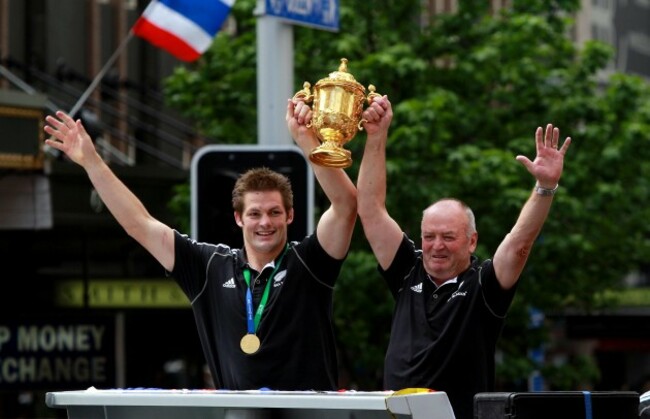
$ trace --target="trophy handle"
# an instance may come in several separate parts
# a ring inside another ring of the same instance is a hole
[[[293,99],[297,100],[301,100],[308,104],[312,103],[313,99],[314,99],[314,95],[312,94],[310,89],[311,85],[309,82],[305,81],[303,85],[303,89],[300,90],[294,94]]]
[[[305,103],[310,104],[313,102],[314,96],[310,90],[311,84],[306,81],[303,84],[303,89],[302,89],[295,93],[292,99],[304,101]],[[307,128],[311,128],[312,124],[311,120],[306,126]]]
[[[381,95],[375,91],[376,89],[374,85],[370,84],[368,87],[369,93],[366,100],[368,105],[372,104],[373,100],[377,97],[381,97]]]
[[[373,100],[377,97],[381,97],[380,93],[376,93],[376,88],[374,85],[370,84],[368,87],[369,93],[366,99],[368,105],[372,104]],[[358,122],[358,126],[357,126],[359,131],[363,131],[363,127],[362,124],[368,120],[362,119]]]

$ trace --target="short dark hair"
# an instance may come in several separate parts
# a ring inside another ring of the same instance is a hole
[[[235,211],[241,214],[244,209],[244,195],[249,192],[262,191],[277,191],[281,194],[284,206],[287,212],[293,208],[293,193],[290,181],[286,176],[265,167],[250,169],[241,175],[236,182],[232,192],[232,204]]]

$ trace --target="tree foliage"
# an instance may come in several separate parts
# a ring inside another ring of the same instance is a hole
[[[565,162],[565,171],[550,216],[527,264],[501,343],[500,382],[521,382],[536,366],[526,358],[527,349],[543,343],[548,336],[527,334],[530,306],[554,314],[566,308],[591,310],[603,303],[598,293],[620,286],[622,276],[650,260],[649,228],[650,203],[650,86],[637,76],[614,73],[605,79],[603,71],[613,56],[609,47],[593,41],[577,47],[568,36],[580,3],[576,0],[528,0],[494,13],[484,0],[460,1],[457,12],[429,17],[415,0],[376,0],[357,2],[341,0],[339,33],[294,27],[296,92],[305,79],[313,82],[337,68],[341,57],[349,58],[349,70],[362,85],[372,84],[393,103],[394,115],[388,143],[388,210],[412,238],[418,239],[422,209],[438,197],[453,196],[466,201],[476,213],[479,236],[478,256],[489,257],[512,226],[535,181],[514,158],[519,154],[535,157],[534,130],[550,122],[559,127],[562,135],[574,139]],[[219,142],[256,142],[254,0],[238,0],[232,12],[238,28],[234,33],[219,33],[211,49],[194,67],[179,67],[165,87],[169,102],[194,119],[203,133]],[[335,307],[342,362],[349,388],[380,389],[381,369],[389,330],[392,303],[379,275],[359,225],[338,286]],[[586,376],[597,377],[586,361],[580,364],[578,377],[548,373],[564,386],[579,384]],[[363,133],[345,146],[353,152],[354,164],[347,172],[355,180],[363,147]]]

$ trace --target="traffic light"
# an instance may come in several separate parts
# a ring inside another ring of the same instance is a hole
[[[294,219],[288,230],[289,240],[300,240],[313,231],[313,218],[314,184],[312,171],[302,151],[297,146],[223,145],[209,145],[201,148],[193,157],[191,165],[191,222],[192,238],[202,242],[215,243],[222,243],[234,248],[240,248],[244,245],[241,229],[235,222],[232,205],[232,191],[238,177],[249,169],[257,167],[266,167],[287,176],[291,181],[294,197]]]

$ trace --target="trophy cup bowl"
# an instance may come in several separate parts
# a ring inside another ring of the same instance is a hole
[[[338,71],[330,73],[329,77],[319,80],[314,87],[313,95],[310,89],[312,84],[305,82],[302,89],[294,95],[294,99],[303,100],[307,103],[311,103],[312,117],[308,127],[313,130],[320,141],[321,145],[312,150],[309,156],[310,160],[316,164],[327,167],[338,168],[348,168],[352,163],[351,152],[342,147],[354,138],[357,132],[362,130],[362,116],[364,101],[370,104],[374,97],[381,96],[376,93],[374,85],[369,85],[368,89],[370,92],[366,98],[364,86],[357,82],[347,70],[347,58],[342,58]]]

